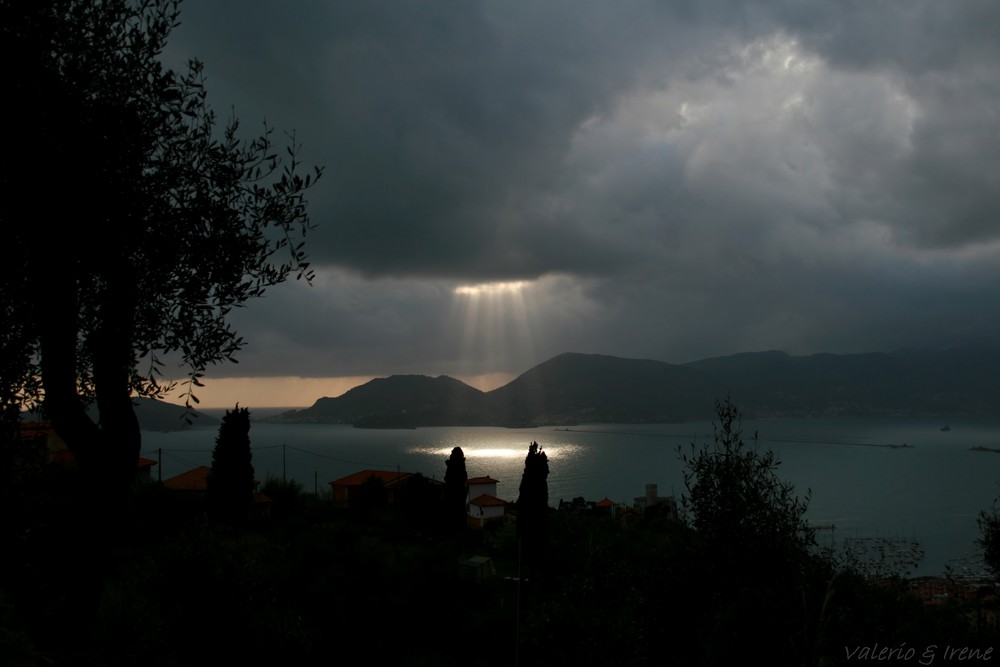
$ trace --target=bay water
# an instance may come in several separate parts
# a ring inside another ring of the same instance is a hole
[[[983,570],[977,545],[979,511],[990,509],[1000,492],[1000,453],[987,450],[1000,447],[1000,422],[952,422],[946,431],[942,422],[900,419],[820,418],[743,420],[745,441],[758,433],[758,448],[774,450],[781,463],[776,474],[793,485],[800,496],[809,493],[808,519],[817,526],[819,543],[837,546],[850,542],[918,543],[925,554],[917,567],[909,570],[910,576],[939,575],[948,567],[959,576],[978,576]],[[253,423],[250,434],[256,478],[285,477],[299,481],[308,492],[329,490],[329,482],[364,469],[400,470],[443,480],[446,459],[454,446],[464,449],[469,477],[488,475],[498,480],[498,496],[515,501],[529,443],[537,441],[549,457],[549,505],[580,496],[595,501],[607,498],[626,505],[645,493],[645,484],[657,484],[660,496],[684,494],[684,467],[678,452],[712,445],[714,430],[711,421],[676,424],[582,425],[566,428],[443,427],[393,430],[358,429],[343,425]],[[184,432],[143,432],[143,456],[162,462],[152,475],[165,479],[199,465],[209,465],[217,429],[197,426]]]

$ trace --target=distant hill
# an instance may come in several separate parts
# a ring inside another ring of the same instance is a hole
[[[494,422],[483,392],[448,376],[431,377],[416,375],[398,375],[385,378],[378,378],[354,388],[337,398],[320,398],[310,408],[283,413],[260,420],[272,423],[348,423],[361,427],[384,428],[408,428],[420,426],[459,425],[485,425]]]
[[[508,424],[539,424],[670,422],[710,416],[716,392],[710,379],[698,370],[658,361],[617,358],[612,356],[566,353],[549,360],[529,370],[508,384],[488,393],[495,412]]]
[[[186,411],[184,407],[161,401],[156,399],[143,397],[135,397],[133,401],[137,418],[142,430],[153,431],[167,431],[184,430],[193,426],[197,427],[206,426],[216,426],[220,423],[217,418],[195,411],[188,415],[192,424],[185,422]],[[38,412],[25,413],[24,420],[39,420],[44,419]],[[92,405],[88,410],[89,416],[95,421],[100,417],[96,407]]]
[[[166,431],[183,430],[191,427],[218,426],[219,419],[196,411],[189,415],[191,422],[190,426],[184,419],[186,412],[184,407],[150,398],[135,398],[136,414],[142,429],[152,431]]]
[[[937,351],[916,351],[838,355],[822,353],[805,356],[794,356],[781,352],[746,353],[697,361],[685,365],[713,377],[716,386],[726,387],[733,400],[748,412],[764,416],[925,416],[929,417],[1000,416],[1000,347],[982,347]]]
[[[939,351],[907,351],[896,353],[790,355],[777,351],[743,353],[680,364],[589,354],[565,353],[537,365],[503,387],[484,393],[450,377],[403,376],[375,379],[336,398],[321,398],[310,408],[288,412],[261,421],[289,423],[348,423],[363,427],[392,428],[450,425],[487,425],[520,426],[549,424],[675,422],[711,418],[715,401],[728,395],[749,416],[922,416],[946,419],[964,416],[1000,416],[1000,346]]]

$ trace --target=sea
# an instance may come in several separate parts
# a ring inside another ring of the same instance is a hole
[[[845,548],[872,553],[923,553],[916,566],[898,566],[904,576],[984,576],[977,519],[1000,495],[1000,421],[956,421],[946,424],[928,419],[842,418],[746,419],[741,423],[745,442],[776,453],[778,478],[793,485],[798,496],[808,496],[807,518],[816,528],[819,545],[840,552]],[[550,470],[548,481],[550,506],[578,497],[596,501],[606,498],[629,505],[645,493],[647,484],[657,484],[658,495],[680,498],[685,494],[683,453],[711,445],[715,434],[712,421],[671,424],[592,424],[567,427],[502,428],[498,427],[435,427],[411,429],[357,429],[347,425],[253,423],[250,432],[256,479],[272,477],[298,480],[308,492],[327,492],[331,481],[365,469],[400,470],[443,480],[446,460],[454,446],[463,448],[469,477],[487,475],[498,480],[498,496],[515,501],[529,444],[536,441],[547,454]],[[159,462],[152,475],[165,479],[200,465],[210,465],[217,427],[197,426],[185,431],[143,433],[142,455]],[[267,410],[252,411],[257,417],[266,416]]]

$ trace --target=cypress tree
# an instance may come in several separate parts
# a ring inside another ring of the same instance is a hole
[[[211,509],[218,517],[229,520],[239,520],[246,517],[252,501],[254,486],[254,472],[249,434],[250,426],[250,414],[248,408],[240,408],[237,403],[235,410],[227,411],[222,420],[213,453],[211,471],[208,479],[208,496]]]
[[[464,453],[460,447],[454,447],[446,463],[444,498],[444,515],[446,528],[450,530],[461,531],[466,523],[466,507],[467,485],[468,478]]]
[[[548,532],[547,528],[548,498],[547,479],[549,472],[547,456],[537,442],[532,442],[525,460],[525,466],[520,485],[517,503],[517,526],[524,560],[529,566],[542,567],[547,547]]]

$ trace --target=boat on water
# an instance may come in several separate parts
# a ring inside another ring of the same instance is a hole
[[[940,431],[945,432],[950,431],[951,429],[950,425],[946,423],[945,425],[940,428]]]
[[[1000,453],[1000,448],[993,448],[982,446],[974,446],[970,448],[970,451],[985,451],[989,452]]]

